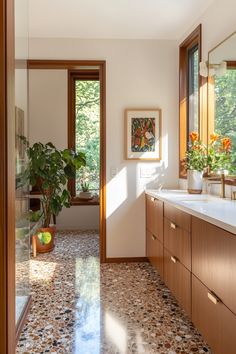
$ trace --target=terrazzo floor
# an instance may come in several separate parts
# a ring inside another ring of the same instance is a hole
[[[68,354],[129,354],[133,353],[166,354],[211,353],[202,338],[177,304],[174,298],[160,279],[157,273],[149,263],[104,264],[100,266],[98,254],[98,236],[94,230],[86,232],[63,232],[57,234],[56,246],[53,252],[39,255],[30,261],[30,275],[32,291],[32,306],[18,343],[16,353],[31,354],[35,353]]]

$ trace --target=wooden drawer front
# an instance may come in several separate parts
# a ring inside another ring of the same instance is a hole
[[[236,316],[221,302],[213,303],[214,299],[211,295],[211,292],[194,276],[192,276],[192,320],[214,352],[214,354],[236,354]],[[208,296],[212,299],[211,301]]]
[[[178,301],[183,309],[185,310],[187,314],[191,317],[191,273],[177,260],[164,248],[164,280],[166,284]]]
[[[190,232],[187,231],[177,226],[177,228],[170,220],[166,218],[164,218],[164,245],[166,249],[167,249],[179,259],[181,263],[183,263],[190,271],[191,269],[191,236]]]
[[[162,242],[163,242],[163,211],[164,205],[163,207],[163,202],[159,200],[148,195],[146,197],[146,228]]]
[[[164,216],[167,218],[176,225],[184,229],[189,232],[191,231],[191,216],[188,214],[180,210],[168,203],[165,203],[164,206]]]
[[[192,271],[206,286],[217,294],[228,308],[236,314],[236,236],[204,221],[194,217],[192,221]]]
[[[152,265],[157,269],[161,277],[163,278],[163,261],[164,263],[163,256],[164,256],[163,252],[164,252],[163,248],[163,244],[159,241],[155,235],[152,235],[147,229],[146,233],[146,237],[147,243],[146,248],[147,246],[147,256]]]

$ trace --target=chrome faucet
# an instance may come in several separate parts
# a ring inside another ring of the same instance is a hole
[[[210,177],[209,176],[208,181],[211,180],[214,182],[208,182],[208,185],[217,184],[221,184],[221,192],[220,197],[222,198],[226,198],[225,191],[225,174],[223,173],[220,174],[220,179],[217,179],[217,177]]]

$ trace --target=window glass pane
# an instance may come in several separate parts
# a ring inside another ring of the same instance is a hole
[[[198,47],[194,47],[193,49],[189,50],[189,70],[188,97],[189,101],[188,110],[188,137],[190,132],[194,131],[198,132],[199,128],[199,121],[198,116],[199,118],[198,107],[198,91],[199,85],[198,81],[199,73],[198,64],[199,60],[198,55]]]
[[[236,173],[236,69],[227,69],[227,73],[221,77],[216,75],[215,78],[215,130],[219,135],[230,137],[232,141],[232,150],[234,165],[234,173]]]
[[[94,190],[99,191],[100,167],[100,81],[82,80],[75,80],[75,112],[76,118],[75,122],[76,126],[76,151],[82,151],[86,153],[86,160],[87,164],[86,167],[79,170],[76,175],[76,194],[78,194],[81,189],[81,183],[82,179],[89,184],[89,190]]]

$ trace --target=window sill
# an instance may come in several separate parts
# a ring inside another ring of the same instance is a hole
[[[77,197],[73,197],[75,198],[72,198],[71,203],[72,206],[89,206],[89,205],[93,206],[98,205],[100,204],[99,199],[99,197],[94,197],[93,199],[87,200],[81,199]]]

